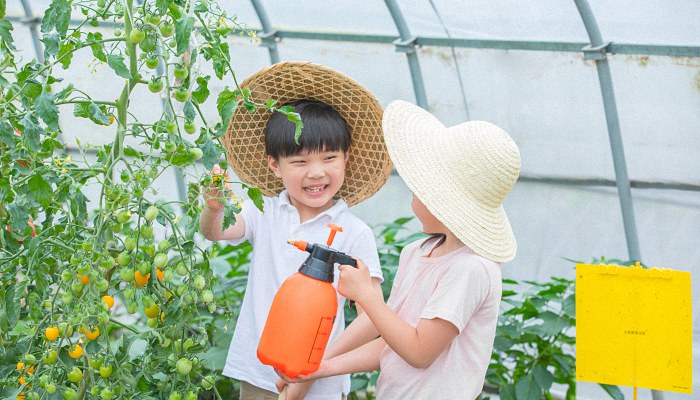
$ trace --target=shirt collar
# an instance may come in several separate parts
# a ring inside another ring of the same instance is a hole
[[[312,221],[317,219],[324,215],[328,215],[332,220],[336,217],[341,213],[348,209],[346,202],[342,199],[337,199],[332,207],[320,213],[309,221]],[[279,206],[284,207],[288,209],[293,209],[296,211],[295,207],[291,203],[288,194],[287,190],[283,190],[279,196]]]

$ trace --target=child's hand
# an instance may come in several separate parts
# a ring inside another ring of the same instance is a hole
[[[286,386],[285,400],[303,400],[313,385],[313,381],[306,382],[300,383],[288,383],[282,379],[278,379],[275,384],[278,390],[281,394]]]
[[[373,296],[374,291],[368,267],[361,260],[357,259],[358,269],[350,265],[340,265],[339,267],[340,275],[339,273],[338,289],[339,293],[349,299],[360,303],[368,296]]]
[[[222,209],[224,205],[221,200],[224,199],[228,201],[232,195],[230,183],[227,183],[230,179],[228,171],[224,172],[218,164],[215,164],[211,172],[213,182],[207,187],[203,187],[203,196],[208,208],[214,210]],[[220,180],[224,178],[224,187],[228,193],[225,198],[224,191],[220,191]]]

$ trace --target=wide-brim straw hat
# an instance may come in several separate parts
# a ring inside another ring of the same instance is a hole
[[[239,87],[250,89],[252,100],[263,104],[270,99],[276,100],[279,106],[293,101],[302,99],[319,101],[330,105],[345,119],[351,135],[350,158],[346,168],[344,183],[336,197],[342,198],[351,207],[376,193],[385,183],[391,172],[392,164],[386,149],[381,127],[383,110],[376,98],[362,85],[336,70],[310,62],[282,62],[260,70],[243,81]],[[243,182],[258,187],[265,196],[277,196],[284,188],[282,181],[274,175],[268,166],[264,138],[264,130],[272,113],[265,109],[257,109],[252,115],[240,106],[233,115],[223,140],[228,153],[229,162],[236,174]]]
[[[471,121],[447,128],[426,110],[404,101],[393,101],[385,109],[383,121],[384,134],[389,153],[399,174],[410,189],[437,219],[461,241],[479,255],[497,262],[507,262],[515,257],[517,245],[502,203],[518,178],[520,170],[520,155],[517,145],[505,131],[493,124],[482,121]]]

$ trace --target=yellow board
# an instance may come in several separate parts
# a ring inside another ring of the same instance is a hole
[[[692,321],[690,273],[666,269],[644,269],[640,267],[622,267],[614,265],[598,265],[576,264],[576,376],[578,380],[692,394]]]

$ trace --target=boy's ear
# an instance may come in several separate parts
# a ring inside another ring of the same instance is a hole
[[[276,177],[281,179],[282,177],[280,170],[279,162],[273,157],[268,155],[267,158],[268,165],[269,167],[273,172]]]
[[[349,160],[351,155],[352,149],[347,149],[349,150],[345,152],[344,157],[344,161],[346,165]]]

